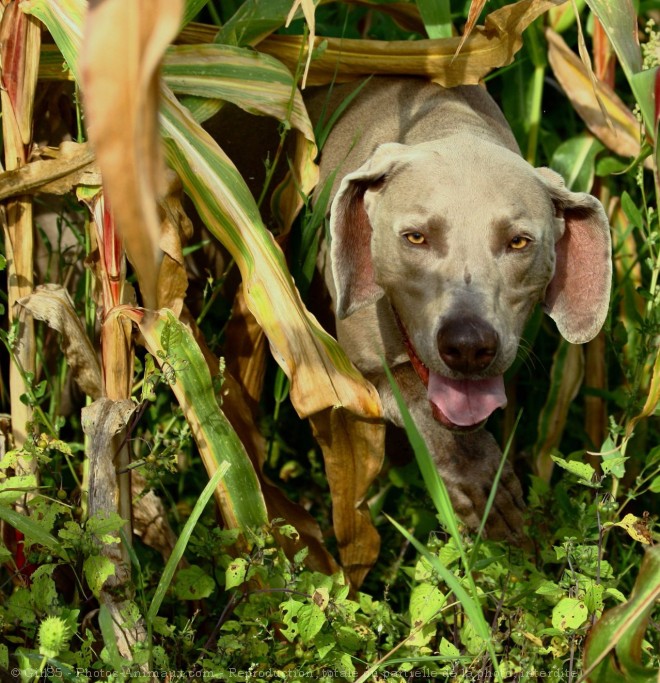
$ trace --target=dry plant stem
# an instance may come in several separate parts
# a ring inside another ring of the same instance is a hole
[[[31,142],[32,110],[37,77],[42,28],[38,21],[23,14],[14,1],[5,8],[0,25],[0,56],[2,71],[0,97],[6,170],[14,170],[26,164]],[[8,312],[10,324],[17,324],[14,352],[16,362],[10,365],[9,383],[11,400],[12,431],[15,447],[21,448],[27,439],[27,424],[32,420],[32,409],[20,401],[20,396],[26,392],[24,375],[35,371],[34,323],[30,314],[16,304],[17,300],[32,293],[33,286],[33,239],[32,200],[28,197],[18,197],[7,202],[4,227],[7,256]],[[34,464],[19,460],[17,473],[35,472]]]

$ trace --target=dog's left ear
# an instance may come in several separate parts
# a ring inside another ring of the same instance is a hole
[[[573,192],[566,188],[560,175],[545,167],[536,170],[549,192],[555,207],[556,214],[565,220],[565,232],[556,243],[556,266],[554,275],[546,290],[543,308],[555,321],[562,336],[571,343],[584,343],[595,337],[602,327],[608,312],[612,274],[611,241],[609,223],[602,204],[590,194]]]

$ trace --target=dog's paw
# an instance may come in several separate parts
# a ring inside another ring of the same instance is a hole
[[[501,450],[491,435],[483,430],[470,433],[445,432],[441,437],[442,445],[435,443],[433,451],[438,469],[444,480],[456,512],[470,528],[478,528],[486,511],[488,501],[502,457]],[[522,540],[522,532],[524,503],[520,484],[510,464],[506,461],[485,526],[485,534],[488,538],[518,542]]]

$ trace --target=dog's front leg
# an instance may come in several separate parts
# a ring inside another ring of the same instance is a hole
[[[450,431],[434,419],[426,394],[426,390],[410,365],[406,364],[393,369],[394,376],[417,427],[425,441],[447,488],[455,510],[464,522],[473,529],[478,527],[485,512],[486,506],[502,457],[502,452],[492,435],[483,429],[468,432]],[[485,527],[487,537],[496,539],[519,540],[522,534],[522,513],[524,506],[520,484],[509,462],[505,462],[493,505]],[[379,392],[386,418],[399,426],[403,426],[399,410],[386,376],[371,377]]]

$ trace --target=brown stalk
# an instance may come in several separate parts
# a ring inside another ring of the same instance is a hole
[[[38,69],[41,38],[41,25],[37,20],[22,13],[15,0],[5,6],[0,25],[0,97],[6,170],[12,171],[26,164],[30,153],[33,106]],[[15,448],[22,448],[27,438],[27,429],[32,417],[32,410],[19,399],[25,392],[25,373],[35,373],[34,322],[28,311],[17,305],[18,300],[31,294],[34,286],[33,273],[33,234],[32,201],[29,196],[19,196],[6,201],[2,218],[7,256],[8,313],[10,325],[17,325],[17,334],[14,349],[14,362],[10,367],[9,380],[13,439]],[[19,461],[18,473],[35,472],[35,464]]]

